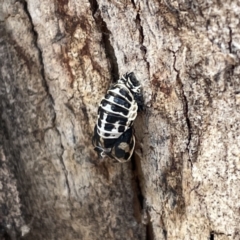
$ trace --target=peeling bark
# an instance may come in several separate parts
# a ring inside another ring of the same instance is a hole
[[[0,177],[1,184],[0,193],[0,225],[3,239],[17,239],[22,235],[26,239],[159,239],[239,239],[239,195],[240,191],[239,158],[240,83],[239,48],[240,35],[239,20],[240,7],[237,0],[213,1],[164,0],[160,1],[109,1],[99,0],[65,1],[1,0],[0,17],[0,107],[1,112],[0,137],[1,156]],[[91,139],[97,116],[97,106],[110,84],[127,71],[134,71],[143,87],[146,110],[139,114],[134,126],[137,140],[136,150],[131,162],[124,164],[114,163],[109,159],[100,163],[91,145]]]

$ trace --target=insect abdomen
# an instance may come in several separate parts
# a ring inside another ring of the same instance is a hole
[[[127,73],[121,77],[107,92],[107,93],[100,103],[98,110],[98,118],[97,123],[94,129],[94,135],[92,141],[95,149],[101,157],[108,156],[114,158],[120,162],[124,162],[129,161],[133,153],[135,145],[135,138],[132,125],[137,115],[137,112],[143,109],[143,99],[141,90],[141,86],[133,73]]]
[[[110,88],[104,98],[101,102],[98,111],[98,118],[97,131],[99,135],[103,140],[104,147],[105,146],[104,139],[117,139],[124,131],[128,130],[136,116],[137,112],[137,103],[129,101],[133,99],[132,95],[128,89],[121,85],[117,84]]]

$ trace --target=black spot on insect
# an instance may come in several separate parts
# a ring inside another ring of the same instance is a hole
[[[103,119],[104,112],[101,106],[98,108],[98,114],[100,117],[100,119]]]
[[[111,109],[116,113],[121,113],[126,116],[128,115],[129,111],[123,108],[116,105],[111,105]]]
[[[112,123],[117,123],[117,122],[122,125],[126,125],[127,121],[127,118],[121,117],[122,116],[113,115],[109,114],[106,119],[107,122]]]
[[[98,111],[98,119],[97,124],[94,129],[94,135],[92,141],[94,148],[97,152],[100,157],[108,156],[115,159],[120,162],[124,162],[129,161],[133,153],[135,146],[135,137],[133,133],[133,128],[132,128],[134,119],[137,115],[137,111],[143,110],[143,97],[141,87],[139,82],[135,77],[134,73],[127,73],[121,77],[115,84],[111,86],[107,93],[101,102]],[[131,119],[127,118],[131,116]]]
[[[114,124],[105,124],[105,130],[110,131],[115,128]]]
[[[123,150],[119,148],[118,148],[115,153],[116,157],[119,159],[123,158],[124,159],[128,159],[130,155],[128,152],[126,152]]]
[[[130,97],[129,92],[124,89],[120,89],[120,93],[124,96],[131,102],[133,100],[131,96]]]
[[[129,152],[125,152],[124,159],[129,159],[130,157],[130,153]],[[132,154],[131,153],[131,155],[132,155]]]
[[[116,98],[115,97],[114,102],[126,108],[130,108],[131,104],[130,106],[130,102],[129,104],[125,99],[118,98]]]
[[[106,94],[105,99],[108,99],[112,96],[110,94]]]
[[[125,126],[119,126],[118,129],[119,132],[124,132],[125,130]]]
[[[101,121],[102,120],[98,119],[98,126],[101,127]]]
[[[101,104],[102,102],[102,106],[104,106],[104,107],[108,105],[110,103],[108,101],[104,100],[102,100]]]
[[[104,142],[103,140],[105,148],[111,148],[114,144],[116,140],[114,139],[104,139]]]

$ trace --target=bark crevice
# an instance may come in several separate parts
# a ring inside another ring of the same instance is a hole
[[[148,221],[146,227],[146,240],[154,240],[154,234],[153,225],[150,219],[150,215],[147,211],[147,215]]]
[[[146,56],[147,52],[147,48],[144,44],[144,36],[145,38],[144,34],[143,27],[141,23],[140,11],[141,9],[140,10],[140,5],[139,3],[137,8],[136,4],[134,0],[131,0],[131,2],[133,6],[133,7],[136,11],[137,15],[136,13],[136,21],[135,19],[137,27],[137,28],[139,32],[139,42],[141,46],[140,49],[142,52],[143,58],[147,65],[148,74],[149,72],[150,66],[149,61],[148,61]]]
[[[108,60],[110,67],[109,66],[112,79],[113,82],[119,79],[119,72],[117,60],[114,49],[111,43],[110,37],[112,33],[111,32],[108,28],[106,23],[101,15],[101,10],[99,9],[99,5],[97,1],[95,0],[89,0],[92,12],[92,15],[94,19],[98,29],[101,32],[102,36],[102,44],[104,48],[106,56],[106,57]]]
[[[229,43],[228,41],[229,48],[229,52],[232,53],[232,30],[230,26],[228,27],[229,29]]]
[[[31,32],[33,36],[33,41],[34,45],[36,48],[38,52],[38,56],[40,65],[40,71],[42,78],[42,83],[47,95],[48,95],[50,99],[52,104],[54,105],[54,100],[49,90],[49,86],[47,82],[45,74],[44,65],[43,56],[41,48],[38,43],[38,37],[39,39],[38,33],[35,29],[33,22],[32,17],[29,11],[27,2],[25,1],[21,1],[24,10],[29,20],[29,21],[31,28]]]
[[[149,211],[148,213],[145,201],[144,192],[142,187],[143,183],[143,174],[141,165],[141,161],[135,153],[132,159],[132,166],[133,184],[134,202],[133,207],[134,205],[134,209],[135,217],[138,222],[142,222],[146,227],[146,240],[152,240],[154,239],[153,234],[153,226],[151,221]]]
[[[62,143],[61,136],[61,135],[58,129],[57,128],[56,126],[55,128],[57,133],[60,140],[61,153],[59,157],[61,164],[63,168],[63,170],[65,177],[66,186],[68,191],[69,203],[70,205],[71,203],[70,198],[71,192],[70,183],[69,185],[68,176],[68,172],[64,162],[63,156],[64,152],[64,147]]]
[[[141,45],[140,49],[142,52],[144,61],[146,62],[148,73],[149,74],[150,69],[150,65],[146,55],[147,55],[147,48],[144,44],[144,36],[145,38],[144,34],[143,27],[141,23],[141,19],[139,11],[140,11],[140,7],[137,12],[136,19],[136,23],[138,27],[139,33],[139,41]],[[134,5],[135,7],[135,4]]]
[[[210,240],[214,240],[214,234],[215,233],[211,232],[209,238]]]
[[[52,126],[52,127],[45,129],[45,133],[48,129],[55,129],[60,140],[61,153],[59,157],[59,158],[65,178],[66,186],[68,190],[68,196],[70,200],[70,194],[71,194],[70,187],[68,179],[68,172],[64,163],[63,155],[64,153],[64,147],[62,143],[61,136],[61,134],[58,129],[56,125],[56,112],[54,108],[55,103],[54,102],[53,96],[51,95],[45,74],[44,66],[43,55],[41,48],[38,43],[38,40],[39,36],[34,26],[31,15],[29,11],[27,2],[25,1],[21,1],[22,5],[23,3],[23,8],[25,12],[28,17],[31,28],[31,32],[33,36],[33,42],[38,52],[38,57],[40,65],[40,70],[42,81],[43,86],[46,93],[51,103],[53,111]],[[70,201],[68,202],[71,203]]]
[[[144,206],[144,201],[145,201],[143,193],[141,187],[141,178],[142,172],[140,164],[140,161],[136,155],[135,153],[132,157],[132,173],[133,179],[132,184],[133,182],[133,186],[134,200],[133,198],[134,204],[134,209],[135,217],[138,222],[141,222],[142,220],[142,213]]]
[[[228,41],[229,52],[230,54],[234,54],[232,47],[232,29],[229,25],[228,27],[229,31],[229,43]],[[231,70],[229,71],[231,71],[231,75],[235,75],[234,74],[235,65],[234,64],[231,66]]]
[[[192,128],[189,116],[189,109],[187,97],[184,90],[184,87],[179,75],[179,71],[176,67],[175,65],[176,63],[176,52],[170,50],[173,54],[174,59],[173,64],[173,68],[176,73],[177,73],[176,80],[180,88],[181,93],[183,102],[183,110],[187,126],[188,130],[188,134],[187,145],[186,149],[188,150],[189,156],[189,160],[191,160],[190,157],[190,144],[192,137]]]

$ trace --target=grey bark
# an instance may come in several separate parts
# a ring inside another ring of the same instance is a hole
[[[239,126],[240,114],[240,69],[239,65],[240,33],[239,22],[240,6],[237,0],[213,1],[164,0],[160,1],[107,1],[101,0],[29,1],[0,0],[0,109],[1,113],[0,136],[1,157],[3,163],[0,167],[0,199],[1,209],[7,208],[0,218],[3,238],[46,239],[82,239],[86,240],[109,239],[202,239],[219,240],[240,238],[240,130]],[[97,106],[110,84],[127,71],[134,71],[143,87],[146,110],[139,114],[134,126],[137,139],[137,146],[131,162],[125,164],[113,163],[109,158],[100,163],[91,145],[91,139],[97,116]],[[7,178],[11,185],[11,194],[6,195],[10,185],[4,184]]]

